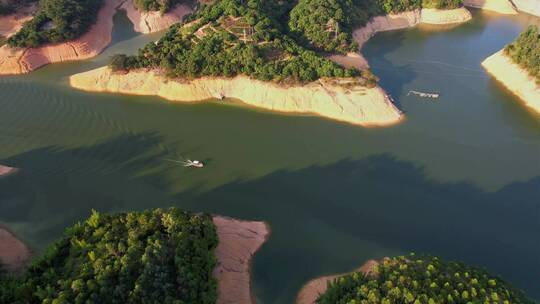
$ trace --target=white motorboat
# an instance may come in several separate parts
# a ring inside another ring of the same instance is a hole
[[[192,160],[188,159],[184,162],[184,166],[187,167],[203,168],[204,166],[203,162],[202,162],[198,160]]]

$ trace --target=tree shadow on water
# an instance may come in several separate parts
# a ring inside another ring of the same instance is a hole
[[[16,174],[0,179],[0,221],[9,225],[26,241],[39,250],[62,234],[63,229],[88,216],[92,208],[101,211],[114,211],[137,210],[154,207],[156,204],[167,205],[169,200],[163,189],[169,186],[164,176],[168,169],[161,160],[167,153],[159,148],[162,141],[161,137],[154,133],[142,133],[122,135],[94,145],[73,148],[47,147],[31,150],[0,161],[0,163],[21,168]]]
[[[537,234],[540,229],[540,176],[525,182],[513,183],[496,192],[486,192],[468,183],[441,183],[428,178],[422,169],[410,163],[397,160],[388,155],[380,155],[358,160],[345,160],[326,166],[316,166],[291,172],[279,171],[256,180],[231,183],[207,193],[190,197],[179,195],[177,201],[187,203],[191,208],[243,218],[266,220],[271,226],[272,236],[255,259],[254,274],[256,294],[266,303],[291,303],[300,287],[310,279],[321,275],[351,270],[368,259],[410,252],[427,253],[464,261],[476,266],[485,267],[492,273],[501,275],[536,298],[540,296],[536,283],[540,280],[540,240]]]

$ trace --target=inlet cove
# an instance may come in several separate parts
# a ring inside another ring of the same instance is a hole
[[[255,0],[25,0],[0,0],[0,271],[0,303],[276,303],[280,304],[391,303],[537,303],[540,299],[540,238],[540,16],[540,0],[309,0],[287,1]]]

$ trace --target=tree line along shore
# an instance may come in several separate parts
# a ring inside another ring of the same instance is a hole
[[[255,303],[251,293],[249,267],[251,258],[267,238],[269,230],[264,223],[240,221],[228,218],[192,213],[174,208],[112,214],[103,214],[93,211],[88,219],[65,230],[65,234],[17,272],[7,272],[4,264],[5,251],[0,253],[0,303],[24,304],[29,303],[61,304],[66,303],[179,303],[205,304],[222,303]],[[318,278],[308,284],[299,292],[297,304],[379,304],[410,303],[414,304],[519,303],[530,304],[535,303],[521,291],[512,287],[501,278],[478,268],[432,256],[410,254],[376,261],[369,261],[358,270],[347,274]]]

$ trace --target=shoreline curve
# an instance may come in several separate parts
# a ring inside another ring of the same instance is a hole
[[[191,8],[184,5],[179,5],[162,16],[153,12],[146,13],[137,11],[133,5],[132,0],[105,0],[103,5],[98,14],[96,22],[87,32],[77,39],[55,44],[49,44],[34,48],[12,48],[7,45],[0,46],[0,75],[9,75],[26,74],[48,64],[55,63],[90,59],[100,54],[112,41],[113,18],[118,10],[126,10],[129,19],[133,22],[135,31],[146,33],[159,31],[167,28],[171,25],[182,20],[184,16],[192,12]],[[4,29],[6,33],[14,34],[14,28],[21,26],[20,22],[15,22],[12,29]]]
[[[355,84],[353,80],[345,79],[321,79],[304,85],[288,86],[257,80],[244,76],[237,76],[233,78],[204,77],[189,81],[178,79],[170,79],[162,75],[157,70],[134,70],[123,74],[113,72],[107,66],[73,75],[69,78],[69,82],[72,87],[86,91],[119,93],[135,95],[146,95],[159,96],[168,100],[180,102],[199,102],[214,99],[232,98],[237,99],[248,105],[276,112],[296,114],[313,114],[335,120],[363,126],[387,126],[400,122],[403,118],[403,114],[380,87],[368,88]]]
[[[371,274],[375,269],[375,267],[381,262],[374,260],[367,260],[362,266],[357,269],[350,272],[337,274],[333,275],[324,276],[313,279],[304,285],[298,294],[296,300],[296,304],[315,304],[318,297],[322,294],[327,290],[327,284],[339,277],[355,272],[361,272],[365,275]]]
[[[530,109],[540,115],[540,86],[533,77],[530,76],[528,72],[512,61],[513,60],[504,54],[504,50],[501,50],[485,59],[481,64],[488,73],[515,95]]]

